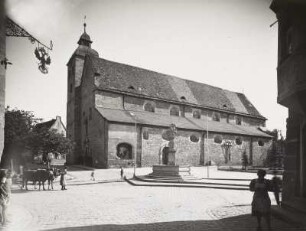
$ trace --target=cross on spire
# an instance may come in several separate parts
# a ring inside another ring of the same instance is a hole
[[[87,25],[85,21],[86,19],[86,14],[84,17],[84,25],[83,23],[84,29],[84,33],[86,33],[86,27]]]

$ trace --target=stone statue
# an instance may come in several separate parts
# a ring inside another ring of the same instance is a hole
[[[162,138],[168,141],[167,149],[165,149],[167,151],[162,151],[161,155],[165,155],[167,160],[166,163],[166,165],[175,165],[175,152],[176,152],[175,148],[174,141],[177,131],[175,124],[171,124],[168,130],[167,130],[162,134]],[[165,146],[161,148],[163,148],[164,150]]]

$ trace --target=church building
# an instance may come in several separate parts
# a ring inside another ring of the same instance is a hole
[[[98,52],[91,48],[92,40],[85,30],[80,37],[77,48],[68,62],[67,137],[75,142],[75,150],[67,159],[68,163],[78,163],[96,167],[105,168],[124,166],[132,166],[136,160],[137,166],[151,166],[157,164],[167,164],[168,141],[164,139],[166,131],[173,125],[177,131],[174,140],[176,155],[176,163],[180,165],[188,165],[195,166],[210,163],[221,165],[241,165],[243,154],[247,156],[249,165],[262,166],[267,155],[267,151],[271,144],[271,137],[258,128],[265,126],[266,118],[262,116],[244,94],[234,92],[205,84],[168,75],[137,67],[111,61],[99,57]]]

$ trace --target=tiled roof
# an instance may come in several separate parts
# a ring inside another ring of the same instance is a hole
[[[39,129],[43,128],[47,128],[50,129],[53,124],[54,124],[56,120],[54,119],[41,123],[36,124],[35,128]]]
[[[146,125],[169,127],[170,124],[175,124],[177,128],[185,129],[194,130],[206,131],[208,126],[208,132],[213,132],[235,134],[270,138],[271,136],[267,135],[266,133],[262,132],[255,127],[244,126],[225,123],[213,121],[208,121],[208,125],[206,120],[174,116],[159,114],[143,111],[132,111],[113,109],[98,107],[96,108],[103,117],[107,120],[111,122],[131,123],[135,123]]]
[[[92,61],[95,71],[101,75],[96,76],[95,83],[99,89],[118,90],[124,92],[129,92],[135,94],[167,100],[183,102],[182,101],[181,97],[185,97],[184,102],[200,106],[225,110],[231,112],[241,113],[265,119],[247,99],[244,94],[232,92],[216,87],[205,84],[183,79],[173,76],[167,75],[144,69],[124,64],[114,62],[99,58],[92,57]]]

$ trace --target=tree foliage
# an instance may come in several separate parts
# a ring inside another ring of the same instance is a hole
[[[4,127],[5,138],[4,140],[5,144],[4,149],[8,149],[12,144],[20,143],[24,144],[25,140],[26,137],[29,133],[34,127],[41,119],[39,119],[35,118],[32,112],[28,111],[21,110],[15,109],[10,110],[9,106],[5,110],[5,129]]]
[[[61,134],[57,133],[56,130],[51,130],[45,127],[43,127],[38,129],[34,128],[29,134],[27,140],[27,144],[33,151],[35,155],[41,153],[43,154],[43,158],[46,162],[48,153],[58,153],[67,155],[68,154],[72,151],[73,146],[72,142]]]
[[[8,106],[5,111],[5,131],[4,148],[3,155],[1,159],[1,166],[5,167],[9,166],[10,159],[14,159],[18,164],[23,164],[23,159],[22,154],[26,149],[31,150],[33,155],[37,155],[39,151],[41,153],[46,157],[49,152],[65,154],[69,154],[73,147],[72,142],[61,134],[55,133],[57,132],[46,127],[38,128],[37,124],[42,120],[34,117],[33,112],[16,109],[11,110]]]
[[[264,131],[268,134],[272,136],[273,136],[272,141],[272,143],[268,151],[267,156],[264,163],[266,167],[282,168],[283,166],[283,161],[285,153],[285,142],[284,138],[281,133],[276,129],[271,130],[273,131]]]

